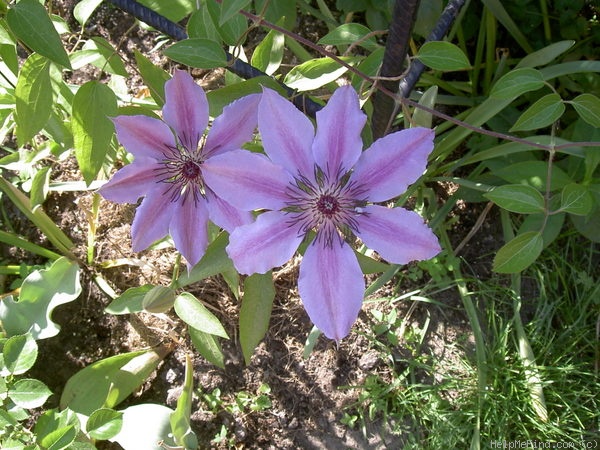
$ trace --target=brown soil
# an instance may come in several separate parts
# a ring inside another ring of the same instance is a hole
[[[392,433],[392,425],[378,418],[365,431],[348,428],[339,421],[357,400],[358,390],[343,387],[360,385],[368,375],[389,376],[390,368],[374,347],[369,330],[374,320],[368,309],[391,309],[388,303],[366,305],[352,333],[338,345],[322,337],[308,358],[303,357],[304,344],[312,326],[301,305],[294,287],[297,274],[297,261],[293,261],[275,273],[277,292],[269,331],[248,365],[244,364],[236,333],[239,304],[224,281],[217,277],[190,286],[190,290],[219,316],[232,339],[223,343],[226,359],[226,370],[218,369],[199,356],[191,345],[183,324],[173,313],[167,319],[147,314],[115,316],[103,312],[111,299],[93,280],[99,274],[119,294],[129,288],[145,284],[168,284],[176,258],[173,248],[131,254],[129,231],[136,205],[118,205],[101,200],[96,239],[94,264],[85,267],[82,280],[83,292],[79,299],[56,309],[52,318],[61,325],[61,332],[55,337],[38,342],[40,349],[38,362],[29,375],[45,382],[54,393],[45,407],[55,407],[67,380],[86,365],[108,356],[164,343],[172,348],[151,378],[120,407],[147,402],[164,404],[174,407],[183,382],[185,355],[193,355],[194,380],[199,392],[210,393],[218,387],[224,399],[231,401],[239,391],[255,394],[262,383],[270,385],[272,407],[265,410],[234,415],[225,411],[212,412],[198,397],[194,399],[193,428],[204,448],[227,448],[225,444],[209,443],[225,425],[237,448],[284,449],[401,448],[404,435]],[[422,303],[414,307],[408,299],[395,304],[399,317],[407,317],[409,324],[422,327],[426,319],[430,321],[426,339],[419,352],[449,361],[449,366],[470,353],[469,328],[457,295],[447,292],[436,297],[445,307]],[[122,56],[131,62],[133,49],[137,49],[168,69],[168,62],[157,52],[151,53],[157,34],[133,27],[133,18],[103,5],[90,22],[94,35],[101,35],[120,48]],[[64,193],[52,192],[43,208],[75,242],[77,256],[85,262],[89,210],[94,193]],[[494,239],[485,240],[496,233],[487,219],[483,228],[462,252],[471,262],[491,252],[497,245]],[[44,243],[44,238],[3,198],[3,208],[8,211],[13,226],[22,234],[37,242]],[[480,211],[457,208],[454,213],[461,218],[453,235],[457,242],[471,229]],[[73,159],[53,165],[52,180],[81,180]],[[425,279],[397,285],[397,280],[387,284],[378,296],[397,296],[423,285]],[[73,1],[52,2],[76,29],[71,13]],[[71,81],[79,83],[99,74],[95,69],[85,69],[72,75]],[[6,249],[6,256],[14,260],[24,260],[30,256],[13,249]],[[141,81],[131,69],[130,89],[135,93],[141,89]],[[199,83],[202,77],[218,82],[223,73],[198,73]],[[397,350],[399,359],[414,357],[401,343]],[[490,258],[480,263],[481,276],[487,276]],[[123,263],[110,268],[102,268],[103,263],[118,260]],[[119,449],[119,445],[104,442],[98,448]],[[454,345],[457,341],[467,343],[460,347]]]

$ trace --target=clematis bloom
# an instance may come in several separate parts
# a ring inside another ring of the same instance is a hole
[[[236,228],[231,235],[227,251],[238,271],[245,274],[262,273],[283,264],[293,255],[304,238],[314,232],[314,240],[307,247],[300,266],[298,286],[301,299],[312,322],[329,338],[340,340],[348,334],[360,311],[365,289],[364,277],[355,254],[346,240],[355,235],[389,262],[401,264],[433,257],[441,250],[437,238],[417,213],[401,208],[390,208],[374,204],[389,200],[399,195],[424,172],[428,156],[433,148],[434,131],[424,128],[413,128],[390,134],[376,141],[368,150],[362,151],[361,131],[366,119],[359,106],[358,96],[351,86],[338,88],[327,105],[316,116],[316,133],[310,120],[276,92],[265,88],[258,109],[258,125],[266,155],[237,150],[214,157],[205,163],[205,180],[210,187],[232,205],[244,210],[265,209],[255,222]]]
[[[134,157],[133,162],[119,170],[99,191],[106,199],[121,203],[136,203],[140,197],[144,197],[136,212],[132,225],[132,246],[135,253],[144,250],[155,241],[170,234],[176,247],[192,267],[203,255],[208,243],[207,228],[208,220],[230,232],[238,226],[250,223],[253,219],[250,212],[237,209],[214,193],[204,182],[203,165],[211,158],[230,150],[237,149],[252,138],[257,122],[257,106],[261,94],[254,94],[240,99],[225,107],[222,114],[215,119],[207,136],[205,132],[209,119],[208,101],[204,92],[185,71],[177,70],[165,86],[165,104],[162,111],[163,120],[141,115],[131,116],[119,116],[113,119],[118,140]]]

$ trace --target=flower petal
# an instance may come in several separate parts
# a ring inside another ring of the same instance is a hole
[[[254,218],[251,212],[238,209],[219,197],[210,189],[206,189],[206,194],[209,217],[213,223],[231,233],[236,228],[253,222]]]
[[[357,92],[350,86],[344,86],[337,89],[326,106],[316,114],[317,128],[316,136],[312,148],[315,160],[321,169],[333,180],[344,174],[353,166],[360,156],[362,149],[361,132],[366,120],[366,115],[360,110]]]
[[[230,242],[226,249],[238,272],[245,274],[264,273],[273,268],[282,265],[292,257],[304,237],[299,235],[297,227],[290,226],[287,214],[279,211],[269,211],[258,216],[255,222],[235,229],[230,236]]]
[[[188,267],[191,267],[198,263],[204,254],[208,243],[208,212],[205,200],[201,199],[195,202],[191,196],[177,203],[178,207],[173,212],[172,219],[170,223],[169,230],[174,242],[176,248],[184,257],[188,263]]]
[[[187,72],[180,70],[176,70],[171,80],[167,81],[165,85],[165,96],[166,100],[163,110],[163,118],[168,125],[174,129],[181,143],[190,151],[195,151],[202,136],[208,124],[209,112],[206,95],[201,87],[195,83],[193,79]]]
[[[289,101],[271,89],[264,89],[258,112],[259,127],[265,151],[273,162],[282,166],[295,177],[299,173],[305,177],[312,178],[314,171],[314,160],[312,155],[311,146],[314,136],[314,127],[308,118],[303,114]]]
[[[417,213],[401,208],[388,208],[376,205],[371,205],[362,209],[364,213],[356,216],[358,228],[356,233],[368,247],[378,252],[381,257],[392,263],[404,264],[417,260],[425,260],[433,257],[441,251],[437,237]]]
[[[148,158],[136,158],[134,162],[125,166],[116,172],[109,181],[100,188],[98,192],[108,200],[119,203],[136,203],[139,198],[143,196],[152,189],[157,181],[155,170],[158,166],[155,160]]]
[[[237,208],[248,211],[261,208],[276,210],[285,207],[288,200],[286,191],[293,179],[283,168],[273,163],[263,155],[243,150],[233,150],[211,158],[204,162],[202,169],[204,178],[209,187],[220,197]]]
[[[347,336],[360,311],[365,288],[364,278],[356,257],[350,247],[345,243],[326,246],[316,241],[307,248],[301,263],[298,283],[299,293],[305,308],[312,322],[328,337],[337,341]]]
[[[212,124],[204,149],[204,153],[207,158],[214,155],[233,149],[239,149],[245,143],[251,140],[257,126],[258,116],[257,112],[258,106],[261,96],[260,94],[251,94],[236,100],[224,108],[222,114],[217,117]]]
[[[368,200],[374,202],[385,201],[397,196],[406,191],[408,185],[416,181],[425,171],[428,156],[433,148],[434,131],[426,128],[418,127],[393,133],[375,141],[370,148],[363,152],[356,164],[350,180],[362,186],[367,190]]]
[[[171,202],[171,196],[164,190],[169,187],[163,184],[159,184],[151,191],[147,195],[137,209],[131,228],[132,242],[132,248],[135,253],[144,250],[157,240],[162,238],[168,234],[169,230],[169,224],[172,218],[175,207],[175,203]]]
[[[127,151],[137,157],[145,157],[159,160],[164,157],[164,152],[175,145],[175,139],[173,133],[165,123],[157,119],[143,115],[127,116],[122,115],[112,119],[115,125],[117,138]]]

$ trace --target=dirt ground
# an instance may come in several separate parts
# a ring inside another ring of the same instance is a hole
[[[103,312],[111,299],[94,283],[93,277],[99,273],[117,293],[142,284],[168,284],[175,259],[175,249],[155,250],[134,254],[130,251],[130,226],[136,205],[119,205],[101,200],[97,233],[95,265],[86,267],[82,280],[83,292],[79,300],[56,308],[53,318],[61,325],[61,332],[55,337],[38,342],[40,347],[39,358],[30,375],[45,382],[55,394],[46,407],[56,406],[65,382],[77,371],[96,360],[120,353],[165,343],[172,348],[155,373],[132,397],[119,407],[146,402],[159,403],[174,407],[183,382],[185,354],[193,355],[195,384],[200,392],[209,393],[219,387],[223,398],[230,399],[241,390],[255,395],[262,382],[270,385],[272,408],[236,416],[224,411],[213,413],[198,398],[194,399],[193,428],[204,448],[227,448],[225,444],[209,444],[224,424],[237,448],[286,449],[401,448],[404,437],[391,432],[389,424],[379,419],[369,424],[366,435],[358,429],[353,430],[339,422],[345,410],[357,400],[358,391],[344,387],[358,385],[370,374],[386,375],[386,366],[365,334],[374,321],[367,310],[373,306],[365,306],[351,335],[338,345],[322,337],[308,358],[303,357],[305,341],[312,327],[294,288],[297,275],[297,260],[275,272],[277,292],[269,332],[253,356],[251,364],[245,365],[236,335],[239,304],[224,281],[217,276],[190,286],[190,290],[218,315],[232,339],[223,343],[226,359],[225,371],[213,366],[195,352],[182,324],[174,314],[169,314],[169,320],[147,314],[115,316]],[[469,356],[469,328],[458,297],[450,291],[436,298],[445,308],[423,303],[410,310],[411,302],[403,301],[396,304],[400,316],[411,313],[410,323],[421,324],[427,317],[431,324],[421,352],[452,360]],[[132,62],[132,53],[135,48],[168,68],[168,62],[152,51],[156,33],[141,30],[128,15],[103,5],[90,22],[88,34],[102,36],[119,46],[123,57]],[[88,219],[93,193],[62,193],[52,192],[43,208],[77,244],[77,255],[85,261]],[[490,259],[481,260],[479,255],[489,255],[497,245],[489,218],[463,251],[464,258],[479,262],[480,277],[489,275]],[[453,213],[460,217],[452,234],[456,246],[475,224],[481,210],[457,208]],[[75,161],[70,159],[52,166],[52,180],[81,180]],[[43,243],[44,239],[3,199],[22,235]],[[419,286],[425,280],[418,280],[411,285],[386,285],[377,295],[400,295]],[[71,14],[74,1],[54,1],[54,5],[76,30]],[[218,83],[223,72],[199,72],[194,72],[200,84]],[[73,74],[72,80],[80,84],[98,73],[88,69]],[[140,78],[133,75],[128,82],[134,94],[142,88]],[[103,269],[102,263],[125,259],[125,264]],[[467,343],[461,354],[452,343],[460,339]],[[119,449],[117,444],[101,443],[101,449]],[[13,257],[30,258],[25,254],[12,252]]]

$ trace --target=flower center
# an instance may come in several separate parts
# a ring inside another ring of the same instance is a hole
[[[189,160],[184,162],[181,167],[181,176],[189,181],[193,181],[201,175],[200,163],[193,160]]]
[[[190,197],[196,202],[205,195],[201,166],[204,161],[202,157],[201,148],[192,151],[179,144],[178,146],[168,146],[163,153],[164,159],[160,161],[160,167],[156,169],[157,174],[159,181],[170,185],[167,190],[173,202],[181,200],[184,202]]]
[[[289,200],[285,209],[290,215],[289,226],[297,226],[300,234],[306,234],[314,230],[317,234],[317,239],[322,241],[327,246],[333,245],[337,238],[340,243],[347,237],[358,231],[357,215],[362,214],[357,208],[366,205],[366,200],[361,198],[365,193],[364,188],[348,181],[348,176],[341,176],[336,180],[329,180],[325,178],[322,171],[318,167],[314,170],[316,175],[313,180],[300,175],[290,187],[288,193]]]
[[[321,197],[317,200],[316,205],[318,212],[329,218],[335,215],[340,209],[340,204],[335,196],[324,194],[326,195],[321,195]]]

